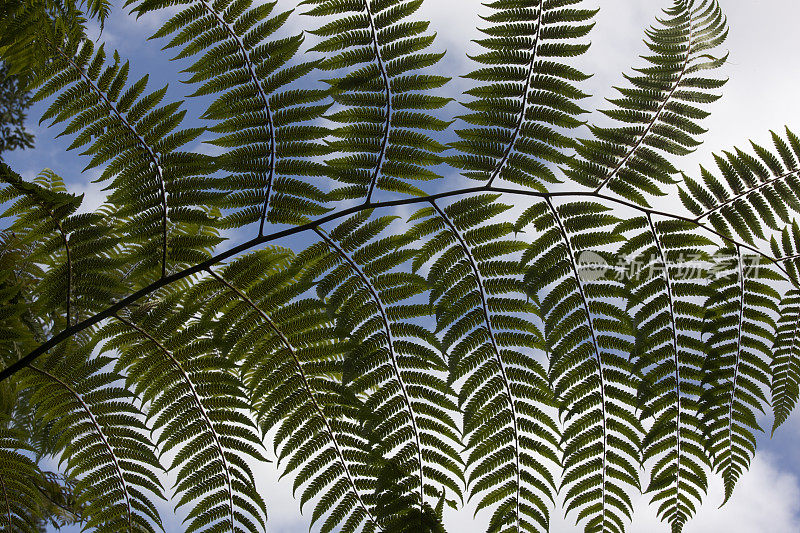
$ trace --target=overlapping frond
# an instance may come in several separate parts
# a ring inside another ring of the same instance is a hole
[[[27,454],[32,454],[33,450],[27,445],[25,436],[22,431],[5,427],[7,421],[0,419],[0,523],[5,531],[12,533],[33,533],[39,531],[39,511],[42,505],[42,493],[38,490],[39,483],[44,484],[44,476],[35,463]]]
[[[707,350],[706,364],[703,369],[705,389],[701,399],[708,447],[714,468],[722,475],[725,488],[725,502],[729,499],[739,478],[748,468],[756,450],[756,431],[763,431],[757,420],[757,414],[763,414],[769,403],[767,392],[770,386],[772,354],[780,294],[773,286],[783,278],[765,264],[759,256],[749,256],[739,247],[720,250],[714,279],[711,284],[712,297],[706,304],[707,312],[705,331]]]
[[[583,124],[577,117],[586,112],[576,103],[587,96],[577,85],[589,77],[569,64],[569,60],[586,52],[590,45],[583,41],[593,27],[592,19],[597,11],[584,8],[582,0],[530,0],[519,2],[498,1],[487,4],[492,11],[485,19],[492,25],[481,30],[485,37],[477,41],[486,51],[471,59],[484,66],[466,76],[482,83],[465,93],[474,99],[462,104],[471,112],[461,118],[471,127],[457,130],[460,140],[452,144],[463,153],[450,158],[449,162],[464,171],[465,176],[491,184],[499,179],[539,190],[546,190],[546,185],[560,181],[551,166],[565,164],[568,159],[567,149],[575,143],[567,132]]]
[[[9,230],[13,233],[18,245],[28,248],[31,252],[25,259],[28,263],[40,265],[40,276],[34,290],[37,304],[51,310],[62,310],[67,326],[103,307],[122,292],[117,251],[118,240],[100,213],[77,213],[83,197],[69,194],[62,179],[51,171],[45,170],[31,182],[26,182],[2,163],[0,181],[9,184],[0,191],[0,202],[8,202],[9,207],[1,216],[14,218]]]
[[[192,288],[187,298],[204,302],[204,316],[217,343],[222,346],[229,359],[239,362],[239,371],[247,388],[252,410],[263,433],[274,431],[274,444],[279,460],[284,463],[282,475],[295,474],[294,489],[303,488],[300,499],[301,509],[309,500],[318,499],[311,517],[312,523],[323,520],[321,531],[381,531],[371,504],[377,474],[358,423],[359,401],[340,384],[345,347],[344,341],[338,338],[324,303],[304,295],[308,287],[298,282],[297,271],[290,268],[293,256],[288,250],[267,249],[239,259]]]
[[[87,168],[103,167],[98,182],[110,181],[108,202],[115,207],[115,218],[126,238],[132,272],[148,280],[162,277],[183,265],[196,263],[208,257],[208,250],[222,241],[215,233],[186,232],[187,228],[214,226],[214,218],[207,206],[213,203],[213,166],[206,155],[178,150],[202,134],[201,128],[178,129],[185,114],[179,101],[159,106],[166,94],[167,87],[145,94],[148,75],[128,86],[129,62],[123,63],[115,51],[109,64],[103,45],[96,49],[92,40],[57,42],[57,53],[39,76],[36,101],[57,95],[40,120],[52,119],[52,124],[68,122],[61,135],[74,135],[70,149],[86,147],[82,154],[91,157]]]
[[[428,68],[438,64],[444,53],[429,51],[436,35],[426,34],[429,23],[412,19],[422,4],[422,0],[306,0],[303,4],[312,6],[307,15],[334,18],[312,33],[322,39],[311,49],[328,55],[318,67],[333,73],[334,77],[325,80],[331,87],[333,99],[338,105],[327,118],[340,126],[331,131],[334,138],[329,144],[335,155],[328,162],[330,176],[343,184],[332,192],[333,199],[363,199],[369,204],[377,190],[410,195],[422,195],[422,190],[413,182],[441,177],[430,167],[440,162],[441,143],[434,139],[436,133],[446,129],[450,124],[431,113],[447,104],[451,99],[431,94],[431,90],[444,86],[450,78],[428,73]]]
[[[647,492],[652,493],[652,501],[658,504],[658,515],[670,524],[674,532],[680,531],[692,515],[708,488],[706,469],[708,465],[704,445],[700,405],[704,377],[703,372],[706,350],[703,340],[705,305],[708,296],[707,267],[703,261],[707,258],[706,248],[714,243],[707,238],[697,234],[697,228],[690,223],[670,220],[656,220],[650,215],[622,222],[616,231],[632,234],[620,251],[620,255],[632,257],[636,270],[626,273],[629,311],[633,319],[636,336],[633,354],[636,374],[642,379],[638,392],[638,406],[643,420],[648,426],[642,445],[642,462],[653,461]]]
[[[623,305],[625,292],[622,282],[587,268],[593,264],[611,260],[609,254],[622,238],[612,231],[617,220],[605,206],[591,202],[572,202],[557,206],[548,199],[534,205],[525,212],[519,222],[520,229],[530,226],[540,233],[525,252],[522,261],[526,269],[526,289],[532,298],[539,299],[545,332],[545,344],[549,359],[548,378],[553,387],[564,427],[561,442],[563,458],[563,476],[561,482],[567,512],[575,511],[588,532],[620,532],[625,530],[625,517],[630,519],[633,509],[629,488],[639,489],[638,471],[641,428],[634,412],[636,401],[629,358],[633,346],[631,325]]]
[[[677,171],[667,157],[686,155],[701,143],[696,138],[705,131],[698,123],[710,113],[700,107],[720,98],[715,92],[725,81],[705,76],[705,71],[720,67],[728,57],[711,55],[727,36],[726,20],[717,0],[675,0],[673,7],[665,10],[665,18],[646,32],[646,44],[652,55],[644,57],[650,65],[636,70],[637,75],[626,76],[629,86],[617,88],[621,97],[610,101],[615,107],[603,113],[620,125],[612,127],[591,126],[594,138],[580,141],[577,150],[579,156],[568,163],[566,174],[577,182],[599,191],[605,188],[641,205],[647,205],[646,195],[663,195],[662,185],[673,183]]]
[[[457,410],[451,390],[443,378],[446,368],[442,359],[438,339],[420,321],[429,317],[429,306],[421,297],[426,287],[425,280],[417,274],[397,270],[413,256],[406,236],[386,233],[394,218],[388,216],[372,218],[368,210],[346,220],[329,233],[318,229],[321,240],[297,256],[298,264],[306,267],[305,278],[316,281],[317,294],[326,300],[341,336],[349,339],[350,345],[344,361],[343,381],[354,393],[364,398],[360,416],[372,445],[401,468],[406,480],[402,489],[421,511],[430,498],[438,498],[446,491],[460,499],[463,485],[461,459],[458,451],[459,433],[451,413]]]
[[[198,1],[188,2],[154,34],[153,38],[171,37],[164,48],[179,48],[175,59],[195,59],[184,71],[192,75],[186,82],[199,85],[192,96],[213,98],[202,117],[213,122],[209,129],[216,136],[206,142],[222,152],[215,159],[215,168],[225,174],[215,183],[218,190],[227,192],[215,203],[227,214],[221,224],[227,227],[239,227],[256,222],[262,234],[268,222],[298,224],[327,211],[322,185],[313,181],[327,174],[318,158],[329,151],[320,140],[328,131],[317,123],[330,104],[322,103],[327,91],[291,85],[313,70],[317,63],[293,61],[304,40],[302,34],[279,38],[271,37],[285,25],[291,11],[275,12],[276,2],[254,3],[250,1]],[[172,6],[172,0],[131,0],[138,15]]]
[[[725,235],[742,239],[751,244],[757,239],[768,239],[771,232],[779,231],[800,213],[800,167],[797,162],[800,157],[800,140],[787,128],[785,140],[773,132],[774,152],[751,142],[755,156],[738,149],[714,157],[723,180],[704,168],[701,169],[702,180],[694,180],[685,176],[680,192],[683,204],[701,221],[707,220],[716,230]]]
[[[480,497],[475,511],[493,510],[490,531],[547,531],[555,487],[552,471],[559,462],[557,454],[559,438],[557,425],[545,408],[554,405],[545,370],[538,358],[542,353],[543,341],[541,332],[533,320],[537,313],[535,306],[526,299],[518,257],[525,244],[510,237],[515,227],[507,222],[498,222],[496,218],[508,210],[509,206],[496,202],[497,195],[472,196],[443,207],[434,202],[413,215],[412,220],[417,221],[409,233],[412,242],[422,242],[413,262],[413,270],[427,269],[431,305],[435,311],[436,327],[448,357],[449,381],[459,388],[459,406],[464,416],[469,497]]]
[[[113,371],[113,358],[93,355],[94,343],[87,335],[62,344],[50,355],[27,370],[22,383],[28,389],[39,416],[53,425],[51,433],[56,436],[56,445],[67,472],[78,481],[75,492],[87,526],[98,532],[152,532],[163,529],[152,497],[163,498],[159,473],[163,471],[149,437],[150,428],[146,425],[143,413],[134,405],[132,393],[122,387],[123,377]]]
[[[256,488],[255,478],[246,459],[266,460],[260,450],[261,442],[247,413],[250,407],[245,392],[230,363],[219,351],[194,317],[198,311],[192,302],[183,300],[180,292],[163,294],[159,300],[133,310],[128,315],[118,314],[99,334],[107,340],[102,350],[117,350],[116,367],[127,372],[129,386],[143,398],[161,456],[170,452],[172,459],[170,469],[176,476],[177,507],[190,506],[185,521],[185,532],[254,531],[263,527],[265,504]]]
[[[446,506],[457,508],[467,499],[489,515],[489,532],[547,532],[555,499],[590,533],[622,533],[630,520],[642,470],[658,515],[679,533],[698,509],[714,470],[723,476],[726,502],[754,456],[759,420],[771,389],[776,428],[786,421],[800,398],[800,294],[788,284],[800,285],[800,139],[773,134],[774,149],[734,150],[716,158],[722,178],[702,169],[699,181],[685,177],[679,190],[687,215],[651,209],[646,203],[676,181],[673,159],[697,147],[701,124],[724,81],[708,74],[726,61],[718,51],[728,32],[718,0],[675,0],[646,35],[647,57],[604,112],[610,123],[590,126],[591,139],[575,140],[587,76],[569,63],[586,52],[596,10],[581,0],[492,0],[468,90],[454,157],[445,157],[445,75],[427,22],[415,20],[423,0],[304,0],[301,9],[322,22],[305,44],[275,0],[127,0],[133,15],[169,13],[153,37],[171,50],[203,112],[188,129],[182,102],[170,101],[168,88],[148,89],[148,76],[129,83],[129,64],[83,37],[84,14],[105,20],[108,0],[10,0],[0,27],[0,58],[36,75],[37,100],[51,100],[41,119],[62,125],[109,193],[107,204],[89,214],[50,170],[29,181],[0,165],[0,199],[9,222],[0,235],[0,380],[0,449],[0,523],[20,532],[33,530],[49,481],[35,461],[55,451],[79,511],[97,531],[153,531],[162,528],[156,508],[163,480],[173,478],[174,503],[188,533],[260,531],[268,516],[254,473],[270,438],[282,476],[292,477],[301,509],[311,504],[310,524],[322,531],[442,533]],[[428,194],[420,183],[455,169],[481,183]],[[222,251],[220,231],[252,228],[258,233]],[[766,240],[772,247],[766,263],[749,264]],[[714,264],[714,251],[731,257],[726,267]],[[329,78],[312,83],[308,75],[320,70]]]
[[[780,315],[773,350],[773,359],[771,365],[771,402],[775,418],[772,430],[772,434],[787,420],[794,409],[800,396],[800,292],[793,290],[785,294],[780,303]]]

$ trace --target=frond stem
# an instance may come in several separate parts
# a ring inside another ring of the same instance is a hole
[[[392,113],[391,100],[391,89],[389,80],[383,60],[376,30],[374,16],[370,8],[370,0],[363,0],[364,4],[364,8],[368,18],[374,52],[376,57],[376,62],[381,75],[385,90],[385,121],[380,150],[375,168],[371,177],[365,204],[370,204],[372,201],[372,197],[383,166],[383,162],[386,156],[391,126]]]
[[[774,260],[778,263],[782,263],[795,260],[800,259],[800,254],[794,254],[796,255],[785,256]]]
[[[198,273],[258,246],[305,232],[310,230],[314,231],[322,225],[365,210],[387,208],[426,203],[440,199],[477,193],[494,192],[543,199],[573,197],[598,199],[633,209],[641,213],[649,213],[671,219],[692,223],[727,242],[753,252],[773,264],[785,275],[789,277],[787,270],[780,262],[790,259],[777,259],[768,255],[754,247],[743,243],[689,217],[650,208],[612,196],[586,191],[543,192],[500,187],[475,187],[456,189],[430,195],[357,205],[331,213],[302,225],[295,226],[251,239],[211,257],[207,260],[162,278],[118,301],[102,311],[58,333],[17,361],[0,371],[0,382],[12,376],[55,346],[74,335],[107,319],[139,300],[164,287]]]
[[[34,482],[36,488],[43,497],[49,502],[53,505],[59,508],[67,515],[71,515],[77,521],[81,522],[85,519],[81,515],[77,510],[71,509],[63,504],[56,501],[54,499],[39,483]]]
[[[799,170],[793,170],[774,177],[762,183],[755,187],[743,192],[716,206],[707,210],[693,220],[698,222],[714,213],[719,211],[743,198],[747,197],[777,182],[788,178],[793,175],[798,174]]]
[[[307,394],[319,416],[326,428],[338,458],[346,474],[349,483],[354,494],[360,505],[374,525],[380,529],[375,519],[361,497],[351,473],[350,468],[339,445],[336,435],[316,396],[305,371],[293,345],[289,339],[266,312],[261,309],[250,297],[212,269],[210,268],[206,271],[219,282],[224,285],[255,311],[278,337],[290,353]]]
[[[744,321],[746,286],[744,277],[745,273],[741,248],[737,246],[737,278],[739,283],[740,295],[739,318],[737,326],[737,354],[734,366],[734,372],[731,385],[731,392],[728,419],[728,444],[733,449],[733,430],[735,401],[742,355],[742,342]],[[731,494],[733,487],[729,485],[729,478],[732,466],[733,458],[730,454],[728,460],[729,464],[726,470],[725,483],[726,500]],[[729,451],[732,454],[734,450]]]
[[[495,180],[500,174],[507,163],[515,147],[523,126],[531,104],[530,91],[535,64],[538,57],[539,46],[541,31],[543,24],[544,1],[540,1],[536,24],[538,24],[531,49],[531,55],[527,71],[527,76],[523,94],[523,103],[514,132],[501,158],[497,163],[486,185],[491,186]]]
[[[71,249],[69,243],[69,239],[60,221],[58,223],[58,228],[64,244],[66,257],[67,283],[66,306],[66,323],[69,328],[72,324],[72,310],[71,306],[72,302],[73,282],[73,268],[71,254]]]
[[[417,425],[416,417],[405,382],[402,376],[395,351],[391,325],[385,308],[371,280],[351,257],[331,238],[321,228],[315,228],[315,232],[344,260],[362,281],[370,293],[380,314],[387,337],[387,346],[393,371],[400,387],[404,402],[409,414],[416,445],[419,477],[419,506],[421,511],[424,504],[424,482],[422,449],[419,429]]]
[[[228,509],[231,522],[230,529],[232,533],[235,531],[235,516],[233,498],[233,488],[230,473],[230,468],[218,435],[194,385],[189,375],[171,351],[166,348],[166,346],[145,330],[132,321],[125,318],[118,314],[113,315],[117,320],[138,332],[165,354],[182,376],[205,423],[208,427],[213,439],[221,460],[228,489]]]
[[[520,504],[522,483],[520,461],[520,432],[518,424],[518,417],[509,379],[496,338],[487,301],[484,281],[474,257],[463,237],[453,222],[433,199],[430,203],[454,236],[467,257],[477,285],[481,300],[482,314],[498,365],[503,383],[504,391],[510,407],[512,418],[515,454],[515,475],[516,479],[515,518],[517,530],[521,530]]]
[[[672,333],[676,403],[676,446],[675,461],[676,465],[675,484],[676,495],[680,494],[681,453],[682,435],[681,431],[682,405],[682,395],[680,373],[680,366],[678,333],[675,312],[675,302],[671,276],[669,272],[669,264],[654,223],[652,213],[647,213],[647,219],[663,268],[663,273],[666,285]],[[680,505],[680,499],[676,497],[676,506]]]

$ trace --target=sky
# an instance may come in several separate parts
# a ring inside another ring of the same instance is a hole
[[[732,30],[726,45],[732,55],[723,72],[730,80],[723,92],[725,96],[711,107],[712,115],[703,125],[710,130],[704,137],[705,143],[693,154],[683,160],[682,169],[695,176],[700,164],[714,164],[710,154],[735,146],[746,147],[749,139],[769,145],[769,130],[781,131],[785,125],[800,133],[800,100],[797,96],[800,38],[795,22],[800,18],[800,4],[794,0],[721,0]],[[795,415],[771,441],[767,435],[759,439],[759,451],[750,472],[744,475],[731,501],[721,510],[722,486],[715,478],[705,504],[687,528],[687,533],[713,532],[742,533],[765,531],[776,533],[796,533],[800,528],[800,415]],[[595,95],[583,105],[591,110],[603,105],[603,99],[614,96],[612,87],[621,81],[620,73],[637,64],[637,56],[643,52],[642,31],[671,0],[593,0],[586,5],[600,7],[590,52],[578,61],[583,71],[596,74],[586,87]],[[466,85],[456,77],[472,68],[466,54],[477,50],[470,40],[478,37],[475,31],[482,8],[479,0],[428,0],[419,15],[432,21],[432,30],[438,32],[438,46],[448,52],[442,68],[457,79],[449,89],[452,93]],[[101,204],[104,195],[97,185],[90,183],[97,173],[80,173],[86,162],[73,153],[63,155],[68,140],[54,138],[57,131],[37,126],[33,120],[31,126],[37,137],[36,149],[8,155],[7,162],[28,178],[47,166],[63,175],[74,192],[85,193],[87,208]],[[137,22],[118,10],[101,35],[110,47],[117,47],[132,63],[133,73],[150,73],[153,80],[172,83],[170,93],[179,97],[184,89],[165,66],[159,47],[142,39],[158,27],[158,16],[148,16]],[[259,468],[259,483],[270,510],[270,532],[290,533],[308,531],[308,523],[292,500],[290,480],[278,482],[274,467]],[[630,532],[641,533],[668,531],[667,527],[659,523],[645,497],[640,497]],[[457,533],[485,530],[485,514],[474,521],[470,508],[446,516],[449,529]],[[555,512],[554,533],[576,531],[573,521],[562,521]],[[313,22],[296,15],[289,22],[297,28]],[[181,531],[178,521],[167,523],[168,531]],[[664,207],[679,210],[671,196]],[[280,0],[281,5],[291,8],[292,0]],[[765,417],[764,426],[771,426],[771,420]],[[164,506],[165,517],[171,510]]]

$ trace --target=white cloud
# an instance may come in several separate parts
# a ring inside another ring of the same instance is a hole
[[[709,493],[697,516],[686,526],[685,533],[707,533],[711,532],[748,533],[767,531],[774,533],[795,533],[800,530],[800,482],[795,475],[783,471],[774,458],[762,452],[755,460],[750,471],[744,475],[731,500],[724,507],[718,508],[725,495],[721,480],[714,476]],[[659,520],[654,507],[650,506],[648,495],[634,499],[635,511],[633,521],[628,529],[629,533],[668,533],[670,527]],[[451,532],[484,531],[488,521],[488,513],[483,513],[473,520],[473,508],[468,508],[461,511],[448,513],[447,526]],[[559,509],[552,513],[552,533],[569,533],[577,531],[573,517],[565,519]]]
[[[763,531],[774,533],[795,533],[800,530],[800,485],[796,476],[783,470],[774,458],[763,451],[754,460],[751,470],[745,474],[730,501],[724,507],[718,508],[724,498],[724,491],[721,480],[717,477],[713,478],[710,492],[695,518],[686,526],[685,533],[705,533],[709,532],[748,533]],[[648,533],[662,531],[666,533],[669,529],[658,521],[653,507],[647,505],[647,498],[642,498],[637,505],[637,511],[630,529],[630,533]],[[555,528],[554,533],[566,532],[571,530]]]
[[[87,213],[94,211],[106,202],[107,196],[107,192],[102,190],[108,183],[97,183],[93,181],[86,180],[67,183],[67,187],[70,192],[77,195],[84,195],[83,201],[78,212]],[[91,174],[99,175],[101,172],[95,172]]]

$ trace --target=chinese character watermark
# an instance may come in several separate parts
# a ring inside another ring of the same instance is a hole
[[[661,255],[616,256],[611,259],[592,251],[584,251],[577,257],[577,273],[583,281],[590,282],[606,279],[612,279],[620,282],[645,280],[668,276],[673,280],[704,280],[711,281],[731,277],[738,279],[741,274],[746,279],[759,278],[759,270],[766,264],[760,256],[742,256],[723,254],[708,256],[681,253],[671,256],[666,262]]]

